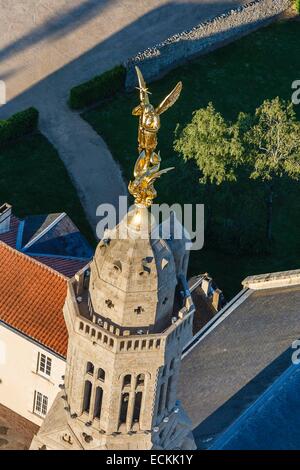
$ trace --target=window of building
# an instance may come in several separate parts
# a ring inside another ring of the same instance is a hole
[[[48,397],[37,391],[35,391],[34,402],[34,413],[44,417],[46,415],[48,406]]]
[[[94,418],[96,418],[100,419],[101,415],[102,405],[103,394],[103,390],[101,387],[97,387],[96,390],[95,400],[94,413]]]
[[[86,368],[86,373],[93,374],[94,372],[94,365],[90,362],[88,362]]]
[[[131,384],[131,375],[127,374],[129,375],[125,375],[123,381],[123,387],[124,387]]]
[[[137,386],[143,386],[145,382],[145,375],[143,374],[139,374],[137,377],[137,383],[136,381]]]
[[[87,412],[88,413],[90,409],[91,396],[92,386],[91,382],[87,380],[88,381],[85,381],[84,393],[83,402],[83,412]]]
[[[98,372],[97,378],[102,381],[104,382],[105,380],[105,372],[101,367],[100,369],[99,367]]]
[[[129,393],[123,393],[121,397],[121,403],[120,412],[119,423],[121,424],[126,423],[127,417],[128,406],[129,398]]]
[[[50,377],[51,373],[52,359],[48,356],[42,353],[39,353],[38,362],[38,372],[46,375]]]
[[[137,392],[135,395],[135,400],[133,414],[133,422],[139,422],[140,418],[141,409],[142,397],[142,392]]]

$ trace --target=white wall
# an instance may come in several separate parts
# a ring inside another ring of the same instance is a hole
[[[65,361],[51,353],[37,344],[4,326],[0,323],[0,403],[40,426],[42,422],[42,418],[33,413],[34,390],[38,391],[48,397],[48,412],[59,389],[58,385],[62,382],[61,376],[64,375],[65,367]],[[52,358],[51,374],[49,378],[38,374],[37,369],[38,353],[41,352]]]

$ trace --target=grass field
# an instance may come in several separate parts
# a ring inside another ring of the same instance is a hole
[[[235,119],[239,111],[252,112],[267,98],[279,97],[290,100],[292,91],[291,85],[294,80],[299,79],[300,61],[299,45],[300,41],[300,21],[281,21],[248,36],[234,43],[178,68],[151,85],[152,99],[156,105],[180,79],[183,83],[183,92],[177,104],[162,116],[162,125],[159,135],[159,146],[163,162],[161,167],[176,166],[175,170],[162,178],[157,185],[159,196],[157,202],[204,203],[205,186],[198,184],[199,173],[193,163],[184,163],[173,149],[174,131],[178,122],[182,126],[190,121],[194,110],[206,106],[211,100],[216,108],[228,119]],[[248,275],[281,270],[300,268],[300,183],[285,180],[281,182],[280,188],[275,199],[274,216],[274,244],[271,255],[237,255],[225,252],[221,246],[215,247],[206,241],[204,249],[191,254],[190,275],[208,271],[214,278],[229,299],[240,289],[242,279]],[[131,110],[138,102],[138,96],[136,92],[122,95],[104,103],[100,106],[83,114],[84,119],[88,121],[105,140],[110,148],[114,157],[121,165],[125,177],[128,181],[132,177],[133,166],[137,156],[137,118],[131,116]],[[213,188],[216,214],[229,217],[235,212],[235,201],[245,201],[245,181]],[[256,198],[260,189],[257,183],[248,183],[248,196],[245,205],[245,213],[249,210],[257,212],[256,219],[260,220],[263,209],[264,200]],[[295,110],[300,118],[300,104]]]
[[[27,215],[41,214],[64,211],[68,214],[91,243],[95,242],[93,235],[74,187],[63,164],[54,148],[42,134],[36,134],[20,140],[6,149],[0,151],[0,201],[9,203],[13,205],[14,214],[22,218]]]

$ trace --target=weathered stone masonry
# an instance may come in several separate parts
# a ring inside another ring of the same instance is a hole
[[[127,69],[126,88],[131,89],[136,86],[136,74],[134,68],[135,64],[141,67],[144,77],[147,81],[152,80],[157,78],[184,61],[198,55],[206,53],[238,38],[256,29],[273,21],[277,16],[288,8],[291,4],[290,0],[256,0],[248,4],[239,7],[196,26],[191,31],[184,31],[169,38],[163,42],[153,47],[139,53],[134,57],[128,60],[125,65]]]

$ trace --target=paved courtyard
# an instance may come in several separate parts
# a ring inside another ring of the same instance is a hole
[[[39,427],[31,422],[10,410],[2,405],[0,405],[0,450],[24,450],[29,448],[32,439],[34,434],[38,431]]]
[[[58,150],[77,188],[80,197],[89,219],[95,228],[96,222],[96,207],[103,202],[117,204],[119,195],[126,194],[126,188],[119,169],[102,139],[76,113],[69,110],[66,104],[69,89],[74,86],[106,70],[138,52],[163,40],[172,34],[190,28],[201,21],[231,9],[236,4],[247,3],[243,0],[183,0],[177,1],[157,0],[11,0],[0,0],[1,33],[0,38],[0,79],[6,82],[8,104],[0,107],[0,118],[4,118],[17,111],[33,105],[39,109],[41,130]],[[137,155],[133,154],[133,161]]]

